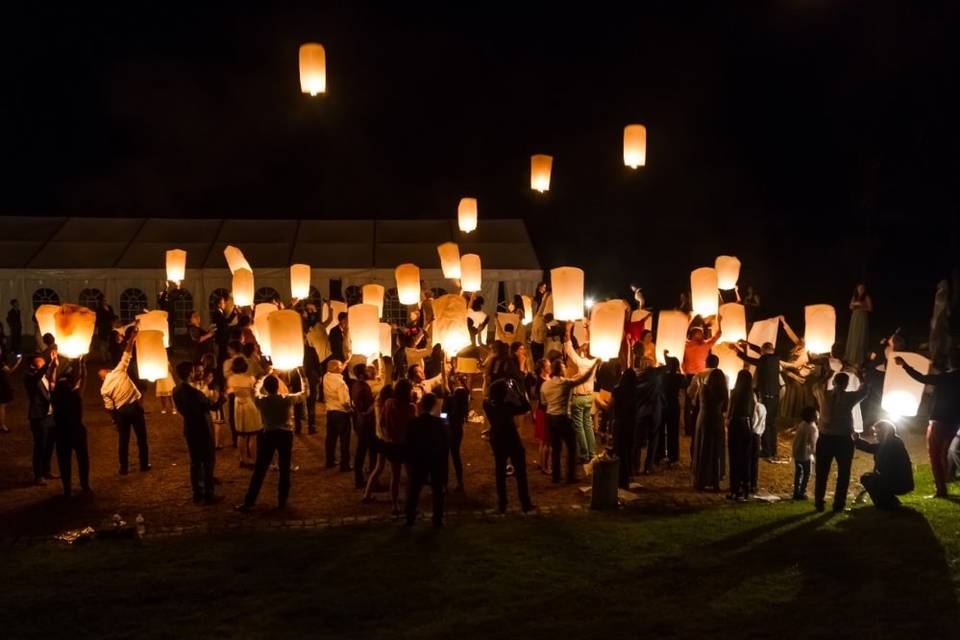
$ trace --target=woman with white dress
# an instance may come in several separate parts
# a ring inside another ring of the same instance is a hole
[[[254,401],[256,378],[248,372],[248,366],[245,358],[235,358],[231,366],[231,373],[227,379],[227,392],[235,397],[233,411],[235,428],[238,438],[238,448],[240,452],[240,467],[253,468],[256,461],[257,443],[257,436],[262,429],[261,417]]]

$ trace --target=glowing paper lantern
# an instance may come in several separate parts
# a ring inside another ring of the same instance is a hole
[[[520,317],[518,314],[505,312],[497,312],[498,325],[495,334],[496,339],[503,341],[507,340],[508,336],[505,334],[506,328],[509,324],[513,329],[512,333],[515,334],[520,326]],[[501,331],[501,327],[503,327],[504,331]],[[511,341],[514,337],[510,337]]]
[[[327,330],[328,334],[336,327],[340,313],[347,313],[347,306],[343,301],[331,300],[329,302],[331,315],[333,320],[329,325]]]
[[[693,312],[698,315],[705,316],[711,316],[718,313],[718,295],[717,273],[715,269],[710,267],[702,267],[691,272],[691,293]]]
[[[291,370],[303,365],[304,349],[304,341],[302,331],[302,321],[300,315],[297,311],[288,309],[273,312],[268,316],[268,320],[271,348],[271,358],[274,367],[280,370]]]
[[[326,59],[324,46],[317,43],[307,43],[300,46],[299,51],[299,65],[301,89],[302,93],[313,96],[326,92]]]
[[[805,333],[804,337],[806,349],[809,353],[818,354],[829,353],[835,341],[836,321],[834,306],[823,304],[805,306]]]
[[[46,334],[50,334],[56,337],[56,322],[54,318],[60,307],[57,305],[43,304],[37,308],[34,315],[37,321],[41,336]]]
[[[255,290],[253,272],[246,268],[241,268],[234,271],[232,281],[232,290],[231,294],[235,305],[239,307],[245,307],[253,304]]]
[[[452,355],[470,345],[471,341],[467,323],[467,301],[463,296],[455,294],[446,294],[433,300],[434,317],[432,334],[434,346],[439,343],[445,352]]]
[[[291,297],[300,300],[310,298],[311,269],[309,265],[305,264],[294,264],[290,266]]]
[[[395,268],[395,274],[399,303],[406,305],[413,305],[419,303],[420,299],[420,270],[416,265],[409,263],[404,263]]]
[[[745,308],[743,304],[737,303],[726,303],[719,306],[720,327],[722,331],[721,342],[735,343],[747,339]]]
[[[718,256],[715,261],[715,267],[717,274],[718,288],[722,290],[730,290],[736,287],[739,276],[741,263],[735,256]]]
[[[78,305],[65,304],[61,306],[54,316],[56,342],[60,353],[69,358],[78,358],[88,353],[95,329],[96,321],[96,315],[94,311]]]
[[[380,340],[379,311],[376,305],[365,303],[351,305],[348,309],[348,322],[352,353],[372,358],[380,352]]]
[[[559,267],[551,270],[551,280],[554,315],[555,319],[561,321],[571,321],[582,319],[584,315],[584,270],[574,267]]]
[[[254,307],[253,330],[262,354],[269,357],[272,353],[270,328],[268,319],[270,315],[278,310],[277,304],[269,303],[259,303]]]
[[[590,355],[605,360],[616,358],[619,354],[623,336],[625,312],[623,302],[619,300],[610,300],[598,303],[593,306],[590,317]]]
[[[481,260],[478,254],[466,254],[461,257],[461,287],[463,291],[472,292],[481,290],[482,276]]]
[[[381,322],[378,326],[379,330],[379,349],[381,356],[392,356],[392,348],[393,344],[392,339],[392,328],[390,324]]]
[[[382,318],[383,312],[385,290],[383,286],[378,284],[367,284],[362,287],[362,300],[363,304],[373,305],[377,308],[378,314],[378,318]]]
[[[625,165],[634,169],[645,165],[646,157],[646,128],[642,125],[636,124],[626,125],[624,132],[624,145],[623,152]]]
[[[224,250],[224,255],[231,273],[236,273],[237,270],[241,269],[245,269],[252,272],[252,269],[243,254],[241,250],[229,244]]]
[[[590,340],[583,319],[574,321],[572,333],[578,345],[585,344]]]
[[[542,193],[549,190],[550,186],[551,174],[553,157],[549,155],[538,154],[531,156],[531,189]]]
[[[461,279],[461,262],[458,245],[452,242],[448,242],[438,246],[438,252],[444,277],[451,279]]]
[[[477,358],[465,357],[458,357],[456,363],[456,369],[457,373],[468,375],[469,374],[475,374],[480,372]]]
[[[476,229],[477,225],[478,213],[477,199],[465,197],[461,199],[458,208],[458,219],[459,229],[463,232],[469,233]]]
[[[524,308],[524,315],[523,324],[529,324],[532,322],[534,315],[533,305],[533,301],[531,297],[524,295],[521,296],[523,302]]]
[[[738,357],[737,352],[731,343],[724,342],[715,345],[711,350],[719,359],[719,363],[718,368],[726,375],[728,389],[732,390],[735,384],[738,373],[744,369],[744,361]]]
[[[169,370],[168,359],[165,345],[163,332],[156,330],[141,330],[137,333],[136,344],[137,369],[140,377],[150,381],[156,381],[167,377]]]
[[[141,335],[145,331],[160,331],[163,335],[163,346],[168,349],[170,343],[169,338],[169,331],[168,312],[160,310],[153,310],[137,315],[135,319],[139,322],[139,331]]]
[[[179,283],[183,281],[185,277],[186,261],[187,255],[186,251],[179,249],[166,250],[166,262],[167,280]]]
[[[656,339],[656,359],[661,364],[665,364],[664,350],[669,350],[669,356],[682,361],[686,345],[687,333],[689,322],[687,314],[681,311],[672,310],[659,312]]]
[[[887,361],[881,404],[882,409],[895,417],[911,417],[916,416],[922,397],[925,385],[910,378],[904,368],[894,363],[893,358],[900,357],[904,359],[908,365],[920,373],[925,374],[929,373],[930,360],[918,354],[907,352],[894,352]]]

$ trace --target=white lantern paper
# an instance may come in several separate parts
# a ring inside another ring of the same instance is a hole
[[[589,338],[583,318],[578,320],[574,321],[573,325],[572,334],[575,339],[577,344],[580,345],[587,343]]]
[[[499,325],[496,329],[495,333],[495,337],[497,340],[506,341],[509,337],[505,333],[507,325],[512,326],[514,335],[520,327],[520,318],[519,314],[504,312],[498,312],[497,317]],[[509,338],[510,340],[514,339],[515,335]],[[501,327],[503,327],[504,331],[501,331]]]
[[[467,301],[463,296],[455,294],[447,294],[433,299],[434,318],[432,335],[434,345],[439,344],[450,357],[471,344],[467,322]]]
[[[466,254],[461,257],[460,263],[461,269],[461,287],[463,291],[470,292],[480,291],[482,282],[482,269],[480,256],[476,254]]]
[[[623,336],[625,313],[623,300],[608,300],[594,305],[590,317],[590,354],[594,357],[609,360],[619,356]]]
[[[55,316],[58,312],[61,306],[57,305],[43,304],[36,309],[35,314],[41,336],[46,334],[50,334],[56,337],[56,325]]]
[[[549,190],[550,186],[553,156],[541,154],[531,155],[531,189],[542,193]]]
[[[302,330],[302,320],[300,314],[296,311],[288,309],[273,312],[268,317],[269,332],[272,352],[271,357],[274,368],[281,370],[291,370],[303,365],[304,349],[304,342]]]
[[[185,277],[186,261],[187,255],[186,251],[179,249],[166,250],[166,262],[167,280],[179,283],[183,281]]]
[[[691,274],[691,295],[693,312],[704,317],[716,315],[718,311],[719,297],[717,275],[716,269],[709,267],[704,267],[694,270]]]
[[[447,242],[438,246],[438,252],[441,262],[441,266],[444,277],[450,279],[461,279],[461,262],[458,244],[451,242]]]
[[[925,385],[911,378],[902,367],[896,364],[892,358],[899,357],[904,359],[906,363],[921,374],[928,374],[930,365],[930,361],[922,355],[908,352],[893,352],[886,365],[881,405],[882,409],[894,417],[911,417],[916,416],[922,398]]]
[[[718,288],[722,290],[730,290],[736,287],[739,276],[741,263],[736,257],[723,255],[716,258],[715,263],[715,267],[717,274]]]
[[[458,208],[458,220],[459,228],[462,232],[469,233],[477,228],[478,210],[477,199],[465,197],[461,199]]]
[[[299,66],[301,89],[302,93],[313,96],[326,92],[326,60],[324,47],[317,43],[307,43],[300,46],[299,51]]]
[[[164,341],[165,337],[162,331],[154,330],[142,330],[138,332],[136,339],[136,349],[137,369],[140,377],[150,381],[154,381],[166,378],[169,371],[168,358]]]
[[[559,267],[551,270],[551,283],[554,314],[554,318],[559,321],[575,321],[584,317],[584,270],[574,267]]]
[[[385,356],[392,357],[393,352],[392,329],[391,324],[382,322],[378,324],[379,332],[379,349],[381,356]]]
[[[253,272],[246,268],[241,268],[234,271],[232,281],[232,289],[231,293],[235,306],[242,307],[252,306],[254,299],[255,290]]]
[[[420,287],[420,270],[416,265],[409,263],[404,263],[395,268],[395,274],[399,302],[404,305],[413,305],[419,303],[421,294]]]
[[[168,348],[170,344],[169,337],[169,331],[168,312],[160,310],[152,310],[136,316],[136,320],[140,323],[138,324],[140,335],[145,331],[160,331],[163,335],[163,342],[164,348]]]
[[[262,354],[265,356],[270,357],[272,353],[270,328],[268,319],[271,314],[278,311],[278,307],[272,303],[259,303],[254,307],[253,330]]]
[[[238,269],[246,269],[252,272],[252,269],[240,249],[229,244],[224,250],[224,255],[231,273],[235,273]]]
[[[645,165],[646,157],[646,130],[644,126],[639,124],[632,124],[626,126],[624,130],[624,145],[623,149],[624,163],[627,166],[634,169]]]
[[[373,304],[363,303],[353,305],[348,308],[348,319],[351,344],[353,353],[369,357],[373,357],[380,352],[379,308]]]
[[[665,364],[664,353],[665,349],[669,351],[669,356],[676,358],[682,362],[686,344],[689,321],[687,314],[681,311],[671,310],[659,312],[656,336],[656,359],[661,364]]]
[[[804,336],[805,344],[808,353],[817,354],[829,353],[835,341],[836,323],[836,317],[834,307],[826,304],[818,304],[805,306],[805,332]]]
[[[734,343],[747,338],[745,308],[743,304],[737,303],[726,303],[719,306],[720,327],[722,331],[721,342]]]
[[[385,290],[383,286],[378,284],[368,284],[362,286],[362,300],[363,304],[372,305],[377,308],[377,315],[378,319],[382,317],[383,313],[384,300]],[[352,323],[351,328],[352,331]]]
[[[332,322],[328,325],[327,330],[328,334],[336,327],[340,313],[345,313],[348,311],[347,306],[343,301],[331,300],[329,301],[331,316],[332,314]]]
[[[736,349],[731,343],[725,342],[714,345],[711,351],[718,357],[719,361],[718,368],[726,375],[728,389],[732,390],[735,384],[738,373],[744,369],[744,361],[738,357]]]
[[[305,264],[294,264],[290,266],[291,297],[295,299],[302,300],[310,297],[311,269],[309,265]]]
[[[61,306],[54,316],[55,324],[55,334],[58,352],[69,358],[78,358],[88,353],[95,329],[96,321],[96,315],[94,311],[78,305],[65,304]]]
[[[761,347],[766,343],[770,343],[776,349],[780,321],[777,317],[753,322],[750,328],[747,340],[751,344]],[[751,353],[756,356],[761,355],[758,353],[753,353],[754,350],[750,349]]]
[[[532,323],[534,315],[533,304],[533,300],[530,296],[522,295],[521,297],[523,302],[524,308],[524,316],[523,323],[528,324]]]

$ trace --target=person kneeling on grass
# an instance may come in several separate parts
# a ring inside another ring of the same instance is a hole
[[[874,470],[861,476],[860,481],[869,494],[875,506],[880,509],[895,509],[901,505],[897,496],[911,492],[914,488],[913,470],[909,454],[902,439],[898,435],[894,424],[885,420],[879,420],[872,428],[876,435],[877,443],[870,443],[862,440],[858,434],[854,435],[856,448],[874,455],[875,465]]]

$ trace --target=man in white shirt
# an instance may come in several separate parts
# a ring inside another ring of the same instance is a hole
[[[443,380],[443,372],[431,378],[427,379],[424,369],[421,365],[413,365],[408,368],[408,379],[412,386],[411,393],[411,401],[417,404],[428,393],[433,393],[442,386]]]
[[[552,458],[552,479],[554,483],[560,482],[560,468],[561,448],[564,444],[567,449],[567,482],[576,482],[576,440],[569,415],[570,396],[573,389],[593,376],[599,361],[595,362],[589,369],[574,378],[564,378],[563,373],[563,362],[558,359],[551,363],[551,377],[541,385],[540,396],[541,405],[545,407],[551,436]]]
[[[344,366],[342,361],[334,359],[327,364],[327,372],[323,379],[323,392],[326,411],[325,465],[329,469],[337,466],[335,461],[337,440],[340,442],[340,462],[339,467],[341,472],[347,472],[351,470],[350,459],[350,443],[351,423],[350,418],[352,409],[349,389],[343,377]]]
[[[571,415],[573,427],[577,443],[578,455],[581,462],[586,463],[594,457],[596,445],[592,419],[593,397],[596,376],[592,374],[583,382],[572,389]],[[568,322],[566,328],[566,340],[564,344],[564,352],[567,358],[576,365],[579,374],[593,369],[599,363],[598,359],[589,357],[589,343],[585,342],[579,345],[579,353],[573,348],[571,339],[573,323]]]
[[[140,470],[143,472],[151,470],[144,411],[140,403],[141,394],[128,374],[128,370],[138,329],[134,330],[128,341],[119,363],[113,370],[101,369],[99,374],[102,384],[100,393],[106,410],[110,414],[117,429],[119,437],[119,473],[125,476],[128,472],[128,454],[131,428],[136,436],[139,456]]]

